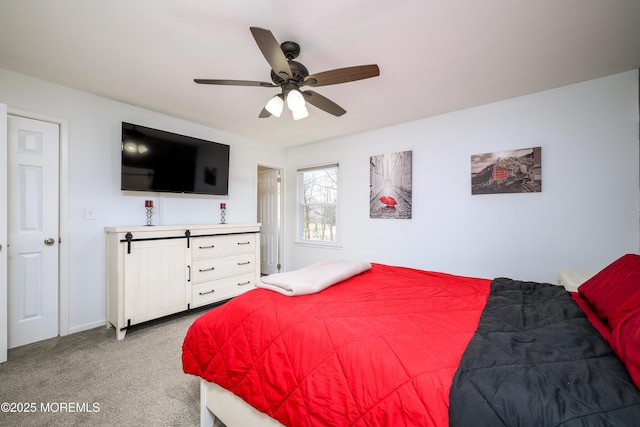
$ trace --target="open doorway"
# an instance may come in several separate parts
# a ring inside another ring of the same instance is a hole
[[[283,228],[282,223],[282,180],[283,170],[279,168],[262,165],[258,165],[257,202],[257,221],[262,224],[260,233],[261,267],[261,274],[265,275],[277,273],[282,270],[282,243],[283,239],[282,232]]]

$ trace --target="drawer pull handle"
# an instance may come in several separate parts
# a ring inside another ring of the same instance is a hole
[[[215,245],[212,245],[208,246],[199,246],[199,249],[204,249],[215,248]]]
[[[199,292],[200,297],[201,296],[213,293],[216,291],[213,288],[212,290],[204,292]]]
[[[252,242],[249,241],[245,242],[238,242],[237,245],[247,245],[251,243]]]
[[[216,270],[215,269],[215,267],[210,267],[212,268],[203,269],[199,269],[199,272],[203,272]]]
[[[239,283],[236,285],[241,286],[246,285],[251,283],[251,281],[247,281],[243,283]]]
[[[242,265],[246,265],[250,264],[250,261],[245,261],[247,262],[238,262],[237,264],[238,266]]]

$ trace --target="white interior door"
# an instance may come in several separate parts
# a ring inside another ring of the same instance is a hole
[[[261,274],[271,274],[276,273],[280,270],[279,253],[280,237],[279,239],[280,227],[280,177],[279,170],[275,169],[267,169],[258,171],[258,222],[262,223],[260,232],[261,252]]]
[[[8,259],[8,347],[11,348],[54,337],[59,334],[58,299],[58,274],[59,256],[58,251],[59,229],[58,207],[59,179],[59,125],[42,121],[9,115],[7,120],[8,166],[8,241],[7,255]]]
[[[7,208],[7,190],[8,186],[7,179],[7,147],[7,106],[4,104],[0,104],[0,363],[7,361],[7,348],[8,344],[7,339],[8,328],[7,323],[8,319],[7,314]]]

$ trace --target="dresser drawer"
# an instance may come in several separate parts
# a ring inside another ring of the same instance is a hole
[[[193,308],[230,298],[255,288],[253,281],[255,280],[255,274],[250,273],[242,275],[236,276],[200,283],[192,286],[192,292],[191,307]]]
[[[192,264],[191,279],[192,283],[197,283],[232,276],[249,273],[254,273],[256,269],[254,253],[236,255],[221,257],[194,260]]]
[[[197,259],[251,252],[255,251],[256,242],[255,237],[255,233],[249,233],[247,234],[236,234],[216,236],[200,237],[196,237],[192,239],[192,259]]]

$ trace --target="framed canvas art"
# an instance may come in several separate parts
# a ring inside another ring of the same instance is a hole
[[[500,152],[471,155],[471,187],[472,195],[481,194],[510,193],[518,193],[541,192],[542,179],[541,174],[541,147],[534,147]]]
[[[393,219],[410,219],[412,215],[412,150],[373,156],[370,157],[370,218]]]

